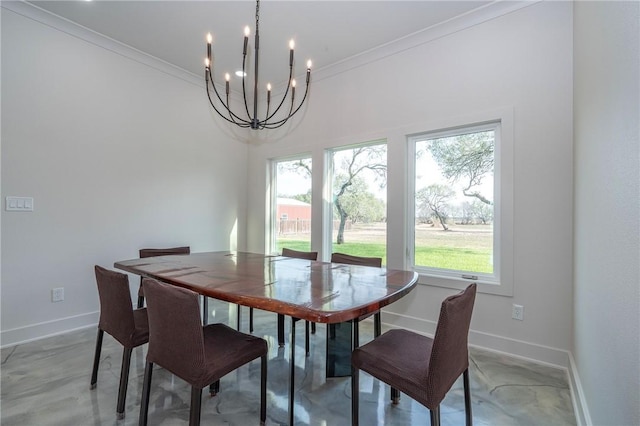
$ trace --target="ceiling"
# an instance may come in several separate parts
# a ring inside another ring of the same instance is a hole
[[[362,53],[482,7],[492,1],[293,1],[263,0],[260,4],[260,85],[270,82],[275,85],[286,81],[288,77],[288,43],[291,38],[296,40],[294,75],[303,75],[308,58],[313,61],[313,69],[326,68]],[[242,68],[243,28],[248,24],[254,32],[256,3],[248,0],[224,1],[126,1],[104,0],[100,1],[30,1],[30,3],[197,75],[203,75],[206,52],[205,36],[210,31],[213,35],[214,69],[215,81],[222,81],[225,72],[232,73]],[[247,66],[253,68],[253,59],[249,56]],[[252,34],[249,49],[253,48]]]

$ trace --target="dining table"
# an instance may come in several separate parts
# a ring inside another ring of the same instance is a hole
[[[114,267],[127,272],[192,290],[204,296],[239,305],[281,314],[291,318],[290,349],[290,360],[295,360],[295,325],[298,319],[339,327],[340,333],[332,333],[331,339],[327,338],[327,372],[350,371],[350,353],[359,343],[358,322],[408,294],[415,288],[418,278],[417,272],[394,269],[333,263],[239,251],[217,251],[124,260],[115,262]],[[294,423],[294,401],[295,363],[291,361],[289,382],[289,425]]]

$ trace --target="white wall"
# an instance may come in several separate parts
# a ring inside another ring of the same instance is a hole
[[[384,138],[389,143],[388,176],[388,267],[401,269],[404,264],[405,232],[404,205],[406,134],[459,118],[465,124],[463,117],[503,108],[513,111],[515,144],[514,164],[515,212],[513,297],[479,294],[474,312],[471,337],[473,343],[559,365],[567,365],[572,336],[572,8],[569,2],[542,2],[452,33],[377,59],[357,58],[341,72],[315,78],[306,115],[296,128],[279,140],[261,141],[250,153],[248,236],[248,249],[264,251],[266,167],[267,158],[306,152],[313,153],[314,185],[314,249],[320,250],[320,231],[323,155],[324,148]],[[433,332],[442,299],[454,291],[421,284],[412,294],[386,309],[384,320],[429,333]],[[525,321],[511,320],[512,303],[525,305]]]
[[[576,2],[574,6],[575,40],[575,171],[575,318],[574,355],[590,417],[594,425],[640,425],[640,124],[640,27],[640,3],[635,2]]]
[[[35,199],[35,212],[1,212],[2,236],[2,346],[97,322],[98,303],[93,264],[112,268],[114,261],[137,257],[139,248],[190,245],[193,251],[224,250],[244,245],[244,231],[236,236],[237,229],[244,229],[247,145],[232,140],[216,126],[201,83],[192,83],[188,75],[182,79],[109,50],[5,9],[2,13],[2,197],[27,195]],[[65,287],[65,302],[54,303],[49,300],[52,287]],[[132,290],[137,290],[137,278],[131,277]],[[153,59],[141,58],[149,64]]]

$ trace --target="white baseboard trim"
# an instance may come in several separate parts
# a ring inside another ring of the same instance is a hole
[[[469,330],[469,344],[496,352],[501,352],[512,356],[555,367],[569,369],[569,353],[568,351],[537,344],[478,331],[474,330]],[[436,322],[390,312],[383,312],[382,321],[392,327],[401,327],[422,334],[433,336],[435,332]]]
[[[0,332],[0,348],[8,347],[26,343],[57,335],[63,334],[80,329],[97,326],[99,318],[99,311],[87,313],[40,323],[8,330],[4,330]]]
[[[592,426],[593,424],[590,416],[588,407],[575,361],[575,359],[570,351],[569,356],[570,369],[568,369],[569,375],[569,381],[576,420],[578,426]]]

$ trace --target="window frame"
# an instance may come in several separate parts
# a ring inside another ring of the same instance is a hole
[[[310,159],[313,172],[313,157],[311,153],[307,152],[290,156],[276,157],[268,159],[267,177],[266,181],[268,185],[267,196],[267,214],[265,220],[265,228],[267,231],[265,237],[265,253],[274,255],[278,255],[277,244],[277,221],[281,219],[277,215],[277,177],[278,173],[277,168],[278,163],[298,160],[303,159]],[[311,221],[313,224],[313,189],[311,192],[312,197],[311,204]],[[310,187],[313,188],[313,177],[312,175]],[[314,244],[311,238],[310,245]]]
[[[425,126],[424,130],[406,135],[407,158],[406,191],[407,196],[406,213],[406,250],[405,263],[407,268],[419,273],[419,283],[449,288],[463,289],[471,282],[478,283],[480,292],[508,296],[513,296],[513,213],[513,114],[511,109],[505,109],[478,115],[474,117],[460,118],[430,126]],[[481,131],[495,128],[494,163],[494,191],[493,258],[494,270],[493,275],[415,266],[415,215],[416,143],[420,141],[476,131]]]
[[[388,174],[389,154],[389,142],[387,138],[377,138],[364,142],[338,145],[323,149],[323,160],[324,165],[323,172],[323,199],[322,246],[322,253],[324,258],[330,259],[333,248],[333,183],[335,170],[334,169],[333,156],[335,152],[348,150],[362,147],[380,145],[386,145],[386,154],[387,172]],[[388,225],[385,234],[385,254],[388,258]],[[389,208],[388,201],[388,193],[387,195],[386,211],[387,217]],[[388,191],[388,182],[385,189]]]

